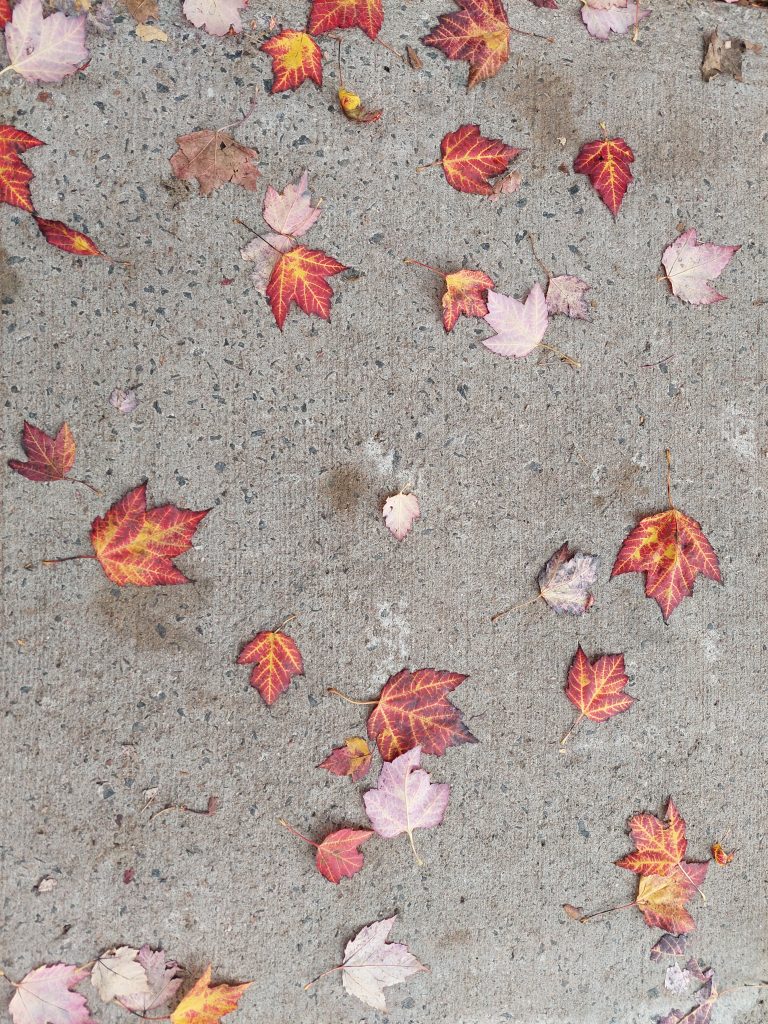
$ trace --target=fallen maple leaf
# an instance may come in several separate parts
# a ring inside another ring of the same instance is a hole
[[[265,702],[269,705],[273,704],[283,692],[287,690],[293,678],[304,674],[303,660],[295,640],[278,630],[260,632],[244,646],[237,659],[237,664],[253,664],[250,676],[250,685],[258,690]]]
[[[149,994],[149,988],[146,969],[137,959],[139,950],[126,946],[109,950],[97,958],[91,970],[91,983],[105,1003],[116,1001],[122,998]]]
[[[488,311],[486,296],[488,290],[494,288],[494,282],[488,275],[480,271],[464,269],[449,273],[445,273],[433,267],[416,260],[406,259],[405,264],[418,266],[429,270],[443,279],[445,283],[445,290],[442,297],[443,323],[446,332],[450,332],[456,324],[460,315],[471,317],[484,317]]]
[[[684,866],[679,864],[667,876],[651,875],[642,875],[639,879],[636,905],[642,912],[647,925],[677,934],[686,934],[695,930],[695,923],[684,904],[699,892],[707,874],[708,863],[685,862]]]
[[[630,165],[634,160],[634,153],[623,138],[595,140],[583,145],[573,165],[575,172],[586,174],[600,197],[616,218],[629,184],[633,180]]]
[[[133,19],[139,24],[145,24],[151,20],[157,20],[159,17],[159,11],[158,0],[125,0],[126,8]]]
[[[316,847],[316,868],[323,876],[334,884],[338,884],[342,878],[352,877],[363,867],[364,859],[359,847],[375,833],[367,828],[361,830],[346,828],[335,831],[327,836],[319,843],[312,841],[297,831],[281,818],[279,823],[287,828],[290,832],[310,845]]]
[[[363,104],[360,96],[342,87],[337,90],[339,105],[346,118],[359,123],[373,123],[379,121],[383,113],[383,109],[370,110]]]
[[[73,255],[82,256],[105,256],[89,236],[60,221],[45,219],[35,214],[34,219],[42,235],[49,244]]]
[[[117,1000],[124,1008],[140,1017],[146,1017],[149,1012],[167,1005],[175,995],[182,983],[182,978],[178,976],[180,970],[176,961],[167,961],[163,950],[154,951],[146,944],[138,950],[136,959],[145,971],[148,991],[123,996]]]
[[[356,782],[362,780],[368,773],[372,759],[371,751],[366,739],[359,737],[350,737],[345,740],[344,746],[335,748],[318,766],[337,776],[348,776],[351,780]]]
[[[128,492],[108,510],[104,517],[95,518],[91,527],[91,539],[95,554],[109,580],[119,585],[152,586],[189,583],[189,579],[173,564],[172,559],[189,550],[195,530],[210,510],[192,511],[169,504],[146,509],[146,482]]]
[[[26,132],[11,125],[0,125],[0,202],[17,207],[31,213],[34,209],[29,188],[29,184],[34,175],[21,158],[20,154],[29,149],[45,144]]]
[[[320,87],[323,80],[322,53],[319,46],[307,33],[289,29],[285,29],[260,45],[260,50],[270,56],[272,60],[273,81],[271,88],[272,94],[295,89],[309,78]]]
[[[498,201],[501,195],[516,193],[520,189],[522,182],[522,175],[516,171],[510,171],[509,173],[495,180],[492,185],[492,193],[488,198],[490,203]]]
[[[215,986],[211,986],[211,966],[209,965],[202,976],[195,983],[193,987],[182,999],[170,1015],[171,1024],[218,1024],[222,1017],[234,1011],[241,997],[250,986],[251,982],[236,985],[220,984]]]
[[[414,523],[420,516],[420,507],[417,497],[413,494],[407,494],[400,492],[398,494],[388,497],[384,504],[382,512],[386,526],[390,532],[398,541],[402,541],[410,532]]]
[[[85,43],[86,19],[85,15],[70,17],[58,11],[44,18],[41,0],[21,0],[14,7],[11,19],[5,26],[5,38],[8,55],[11,62],[0,74],[13,70],[30,82],[58,83],[65,77],[78,71],[89,59],[90,55]]]
[[[697,242],[697,229],[688,229],[665,249],[662,258],[667,280],[673,294],[682,300],[694,305],[706,305],[725,300],[726,296],[718,293],[708,282],[718,277],[742,246],[721,245]]]
[[[650,15],[652,11],[639,9],[639,3],[634,0],[582,0],[583,6],[581,12],[582,19],[590,35],[601,40],[607,40],[612,32],[616,34],[625,34],[642,20]]]
[[[582,615],[592,607],[594,598],[590,591],[597,578],[597,556],[580,552],[571,553],[567,541],[552,556],[539,574],[538,581],[541,596],[555,612],[562,614]]]
[[[705,978],[705,982],[695,994],[695,1005],[689,1012],[673,1009],[660,1020],[658,1024],[711,1024],[713,1009],[720,995],[714,983],[713,971],[708,968]]]
[[[242,24],[239,11],[246,5],[246,0],[184,0],[183,7],[183,13],[195,27],[203,28],[210,34],[216,36],[223,36],[229,34],[231,29],[235,33],[242,31]]]
[[[79,993],[71,990],[89,976],[89,968],[59,963],[39,967],[31,971],[14,987],[15,991],[9,1005],[9,1011],[13,1024],[96,1024],[90,1014],[86,999]]]
[[[506,11],[502,0],[454,0],[460,11],[441,15],[438,19],[438,25],[421,41],[426,45],[438,48],[451,60],[467,61],[470,67],[467,85],[469,89],[482,81],[494,76],[508,60],[510,31]]]
[[[736,851],[728,853],[724,850],[720,842],[718,841],[712,844],[711,849],[713,859],[718,866],[725,867],[733,861]]]
[[[675,508],[672,503],[669,465],[671,456],[667,451],[668,466],[667,487],[670,509],[644,518],[626,537],[618,554],[610,578],[629,572],[645,572],[645,596],[655,599],[660,608],[664,621],[668,622],[673,612],[685,597],[691,596],[696,578],[700,574],[717,582],[722,582],[717,556],[698,522]]]
[[[334,30],[359,27],[372,39],[376,38],[383,24],[382,0],[312,0],[307,31],[313,35],[321,35]]]
[[[237,142],[232,136],[221,130],[209,130],[195,132],[177,137],[178,151],[169,159],[173,173],[180,180],[197,179],[201,196],[208,196],[215,190],[227,183],[240,185],[250,191],[256,190],[260,173],[253,161],[258,160],[258,152]]]
[[[681,936],[669,934],[665,934],[651,947],[650,954],[650,959],[654,962],[658,962],[665,956],[682,956],[685,954],[688,940],[685,936]]]
[[[572,318],[589,319],[589,308],[583,297],[586,291],[590,290],[591,286],[578,277],[571,275],[562,275],[549,278],[546,296],[547,311],[551,315],[563,314]]]
[[[376,742],[383,761],[390,761],[419,745],[425,754],[443,755],[450,746],[477,741],[462,720],[458,710],[445,696],[458,687],[468,676],[457,673],[425,668],[412,671],[403,669],[389,678],[368,718],[367,729],[369,737]],[[329,692],[350,700],[334,687]]]
[[[278,193],[272,186],[268,184],[263,204],[263,217],[266,222],[275,232],[294,238],[300,237],[310,229],[320,216],[320,204],[313,206],[311,194],[308,185],[308,173],[305,169],[297,183],[289,183],[282,193]]]
[[[289,251],[294,245],[292,238],[273,232],[269,232],[263,235],[254,237],[241,251],[241,258],[253,264],[251,279],[257,292],[262,295],[266,295],[268,285],[275,266],[281,254]]]
[[[442,165],[446,180],[456,191],[482,195],[493,195],[493,188],[490,179],[506,172],[511,161],[523,151],[509,146],[497,139],[490,139],[481,135],[478,125],[466,124],[444,136],[441,143]]]
[[[325,972],[313,981],[303,987],[307,990],[321,978],[338,970],[342,972],[342,981],[346,991],[371,1007],[386,1013],[385,988],[402,982],[412,975],[428,969],[417,960],[404,944],[385,942],[397,916],[393,916],[364,927],[345,947],[345,957],[343,963]]]
[[[546,299],[540,286],[537,282],[531,289],[524,303],[513,297],[491,290],[487,294],[488,313],[483,318],[496,333],[488,339],[481,339],[483,346],[496,354],[507,358],[523,358],[541,344],[548,325],[548,313]]]
[[[668,800],[664,821],[649,813],[634,815],[629,821],[630,833],[637,850],[615,862],[617,866],[642,875],[666,876],[683,860],[687,846],[685,822],[676,807],[672,799]]]
[[[665,989],[676,995],[684,995],[688,990],[691,983],[692,977],[689,971],[680,967],[677,963],[674,963],[667,968],[665,975]]]
[[[363,796],[366,812],[377,834],[383,838],[394,838],[406,832],[417,864],[423,863],[416,850],[412,832],[417,828],[434,828],[441,824],[450,797],[451,787],[447,784],[435,784],[430,781],[429,773],[419,767],[422,750],[421,746],[417,746],[382,766],[376,788],[368,791]]]
[[[303,245],[298,245],[278,257],[266,288],[266,294],[278,327],[282,329],[292,303],[297,305],[306,313],[329,321],[333,291],[325,279],[350,269],[321,250],[310,249]]]
[[[584,717],[596,722],[602,722],[629,709],[634,702],[634,698],[623,691],[629,680],[625,672],[623,654],[604,655],[590,661],[579,644],[569,670],[565,692],[568,699],[579,711],[579,716],[560,742],[564,744]]]
[[[22,445],[27,456],[27,462],[12,459],[8,461],[9,468],[32,481],[55,481],[67,479],[74,483],[84,483],[84,481],[75,480],[66,476],[74,466],[76,449],[75,441],[68,424],[63,423],[55,437],[50,436],[40,429],[25,421],[23,426]]]

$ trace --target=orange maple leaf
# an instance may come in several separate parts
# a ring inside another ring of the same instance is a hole
[[[74,438],[67,422],[62,425],[55,437],[47,435],[44,431],[25,421],[23,426],[22,445],[27,456],[27,462],[12,459],[7,462],[11,469],[30,480],[37,481],[56,481],[65,479],[74,465],[76,450]]]
[[[51,245],[71,254],[81,256],[105,256],[89,236],[57,220],[50,220],[34,215],[35,222],[46,240]]]
[[[508,60],[510,31],[506,11],[501,0],[455,0],[461,11],[441,15],[434,30],[422,40],[424,44],[438,48],[451,60],[463,60],[469,62],[470,68],[467,86],[470,89],[480,82],[494,76]]]
[[[323,80],[322,53],[319,46],[307,33],[290,29],[286,29],[264,42],[260,49],[272,58],[273,81],[271,89],[272,94],[298,88],[305,80],[311,79],[320,87]]]
[[[736,851],[727,853],[719,841],[717,841],[712,844],[711,849],[713,860],[721,867],[725,867],[733,861]]]
[[[666,808],[665,821],[648,812],[632,816],[629,821],[629,829],[636,846],[636,851],[616,861],[616,865],[642,875],[666,876],[683,860],[687,846],[685,822],[670,797]]]
[[[709,863],[685,862],[676,866],[669,874],[662,876],[655,874],[644,875],[639,879],[636,906],[642,911],[646,924],[650,927],[655,927],[676,935],[686,934],[695,930],[695,923],[684,904],[698,892],[705,879]]]
[[[478,742],[462,720],[458,710],[445,696],[458,687],[468,676],[462,674],[426,668],[413,671],[404,669],[392,676],[383,687],[375,707],[369,716],[367,727],[369,737],[376,742],[382,759],[388,762],[420,745],[424,754],[443,755],[449,746]]]
[[[314,35],[321,35],[333,30],[360,27],[371,39],[375,39],[382,26],[383,20],[382,0],[313,0],[308,22],[307,31]]]
[[[235,1010],[241,997],[250,986],[251,982],[235,985],[222,984],[211,986],[211,966],[209,965],[190,991],[183,997],[170,1016],[171,1024],[218,1024],[222,1017]]]
[[[303,660],[296,641],[278,630],[260,632],[244,646],[237,659],[237,664],[253,664],[249,684],[257,690],[268,705],[273,704],[283,692],[287,690],[293,678],[304,674]]]
[[[211,509],[192,511],[168,504],[146,509],[146,482],[128,492],[108,510],[104,517],[95,518],[91,527],[91,541],[97,558],[109,579],[120,586],[130,585],[145,586],[180,584],[191,582],[173,563],[172,559],[190,549],[196,528]]]
[[[579,645],[570,667],[565,690],[566,696],[579,711],[579,716],[561,741],[562,745],[585,716],[596,722],[602,722],[629,709],[634,702],[634,698],[623,691],[629,680],[625,672],[623,653],[604,655],[591,661]]]
[[[339,883],[342,878],[352,877],[363,867],[364,859],[359,847],[374,835],[373,830],[344,828],[327,835],[320,843],[314,842],[303,835],[281,818],[279,823],[304,842],[316,848],[316,868],[327,879],[335,884]]]
[[[278,257],[267,284],[266,293],[277,325],[282,329],[292,303],[296,303],[307,314],[314,314],[325,320],[330,320],[330,303],[333,293],[325,278],[341,273],[348,268],[322,251],[308,248],[303,245],[299,245]]]
[[[506,172],[510,162],[520,154],[521,150],[511,147],[496,139],[482,137],[478,125],[466,124],[445,135],[441,143],[442,165],[446,179],[453,188],[462,192],[484,195],[493,195],[493,189],[489,179]]]
[[[486,300],[488,290],[495,287],[493,280],[486,274],[477,270],[464,269],[449,273],[444,273],[436,268],[412,259],[405,259],[406,264],[419,266],[429,270],[443,279],[445,283],[445,291],[442,297],[443,323],[446,332],[450,332],[456,324],[460,315],[471,317],[483,317],[489,312]]]
[[[632,150],[623,138],[593,140],[582,147],[573,165],[575,172],[588,175],[593,186],[605,204],[615,217],[618,213],[629,184],[633,179],[630,167],[635,158]]]

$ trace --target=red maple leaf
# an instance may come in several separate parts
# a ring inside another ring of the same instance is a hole
[[[337,885],[343,877],[353,877],[363,866],[363,854],[358,848],[374,834],[373,830],[344,828],[333,832],[317,843],[304,836],[280,818],[280,823],[296,836],[316,848],[316,867],[323,876]]]
[[[635,158],[632,150],[623,138],[595,140],[583,145],[574,163],[574,172],[588,175],[593,186],[605,204],[615,217],[618,213],[629,184],[633,179],[630,167]]]
[[[40,231],[49,244],[71,254],[81,256],[104,256],[90,237],[60,221],[44,219],[35,214],[34,218]]]
[[[322,60],[322,53],[318,45],[307,33],[285,28],[283,31],[269,39],[260,46],[261,51],[266,53],[272,58],[273,82],[271,88],[272,94],[297,88],[307,79],[313,80],[318,86],[322,86],[323,77]]]
[[[360,27],[371,39],[375,39],[382,26],[383,20],[382,0],[313,0],[308,22],[307,31],[314,35],[321,35],[333,30]]]
[[[405,263],[422,267],[443,278],[445,285],[445,291],[442,297],[443,323],[445,331],[450,332],[456,324],[460,315],[471,317],[483,317],[489,312],[486,300],[488,290],[495,287],[493,280],[486,274],[477,270],[464,269],[449,273],[445,273],[433,267],[416,260],[406,259]]]
[[[489,179],[506,172],[510,162],[520,154],[521,150],[511,147],[496,139],[482,137],[478,125],[466,124],[445,135],[441,143],[442,165],[446,179],[453,188],[462,192],[484,195],[493,195],[493,189]]]
[[[467,85],[470,89],[478,83],[495,75],[508,60],[510,31],[506,11],[501,0],[456,0],[456,4],[462,9],[458,12],[441,15],[434,30],[422,40],[424,44],[438,48],[450,59],[468,61],[470,68]]]
[[[584,717],[596,722],[602,722],[629,709],[634,702],[634,698],[623,691],[629,680],[625,672],[623,653],[604,655],[591,661],[579,645],[570,667],[565,690],[566,696],[579,711],[579,716],[561,741],[563,744]]]
[[[671,798],[668,802],[664,821],[649,813],[634,815],[629,821],[630,833],[637,849],[616,862],[618,866],[642,875],[653,875],[665,876],[678,864],[683,860],[687,847],[686,824]]]
[[[30,193],[29,184],[34,175],[21,158],[20,154],[31,148],[45,144],[25,131],[6,124],[0,124],[0,202],[15,206],[28,212],[33,212],[34,208]]]
[[[301,654],[295,641],[279,630],[260,632],[244,646],[237,659],[237,664],[253,664],[249,684],[257,690],[268,705],[273,704],[283,692],[288,689],[293,678],[304,674],[304,668]]]
[[[367,727],[369,737],[376,742],[383,761],[390,761],[417,746],[426,754],[443,755],[449,746],[478,742],[462,720],[458,710],[445,696],[458,687],[468,676],[457,673],[426,668],[413,671],[404,669],[392,676],[383,687],[375,707],[369,716]]]
[[[27,456],[27,462],[12,459],[7,462],[11,469],[32,481],[53,481],[69,479],[67,475],[74,466],[76,450],[74,438],[67,423],[62,425],[55,437],[47,435],[44,431],[25,421],[23,426],[22,445]],[[71,482],[86,483],[83,481],[71,480]]]
[[[330,319],[330,303],[333,293],[325,278],[341,273],[348,268],[322,251],[308,248],[303,245],[299,245],[278,257],[267,284],[266,293],[277,325],[282,329],[292,303],[296,303],[305,313],[317,315],[326,321]]]
[[[173,564],[172,559],[186,552],[192,545],[192,538],[200,523],[210,510],[192,511],[168,504],[147,509],[145,482],[128,492],[108,510],[105,516],[94,519],[91,528],[91,541],[97,558],[109,579],[119,585],[151,586],[189,583],[189,579]]]

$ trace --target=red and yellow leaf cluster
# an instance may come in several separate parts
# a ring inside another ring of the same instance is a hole
[[[489,139],[482,136],[477,125],[466,124],[445,135],[441,143],[442,165],[446,179],[450,185],[458,191],[482,195],[493,195],[493,188],[489,179],[506,172],[510,162],[520,154],[521,150],[507,145],[497,139]]]
[[[303,660],[295,640],[278,630],[266,630],[258,633],[252,640],[247,643],[238,656],[237,665],[253,664],[249,684],[256,689],[268,705],[273,704],[283,692],[287,690],[293,678],[304,674]]]
[[[623,543],[611,573],[612,577],[631,572],[642,572],[646,573],[645,588],[646,596],[657,601],[666,622],[683,599],[691,595],[696,577],[700,574],[717,582],[721,582],[718,558],[698,522],[674,508],[646,517],[632,530]]]
[[[266,292],[276,323],[282,329],[292,303],[296,304],[308,315],[314,314],[326,320],[330,318],[330,303],[333,293],[326,279],[349,268],[320,250],[311,249],[303,245],[298,245],[279,257],[270,278]]]
[[[478,742],[462,720],[459,710],[445,696],[458,687],[467,677],[459,673],[430,669],[409,670],[403,669],[390,678],[382,689],[379,699],[368,720],[367,727],[369,737],[376,742],[382,759],[389,762],[419,745],[423,753],[441,755],[452,745]]]
[[[470,89],[480,82],[494,76],[508,60],[510,31],[505,8],[501,0],[455,0],[461,11],[442,15],[438,18],[438,25],[422,41],[427,45],[438,48],[451,60],[467,61],[470,67],[467,85]]]
[[[634,160],[634,153],[623,138],[595,140],[584,145],[581,149],[574,163],[574,172],[588,175],[593,186],[605,204],[615,217],[618,213],[629,184],[633,180],[630,165]]]
[[[9,468],[32,481],[56,481],[65,479],[74,466],[76,450],[75,441],[68,424],[64,423],[54,438],[40,429],[25,421],[23,426],[22,445],[27,456],[26,462],[14,459],[8,461]]]
[[[110,580],[119,585],[153,586],[189,583],[188,579],[171,560],[190,549],[195,531],[209,510],[191,511],[168,504],[147,509],[145,482],[130,491],[107,511],[104,517],[94,519],[91,529],[91,539],[95,555]]]
[[[684,904],[700,890],[706,876],[708,863],[684,861],[687,846],[686,824],[671,798],[667,805],[664,821],[649,813],[634,815],[629,822],[630,833],[637,849],[615,863],[619,866],[640,875],[636,903],[649,927],[657,927],[678,936],[695,930],[695,924]]]
[[[372,758],[371,750],[366,740],[361,737],[350,737],[345,740],[344,745],[333,750],[318,766],[337,776],[347,776],[353,781],[360,781],[366,776],[369,770]]]
[[[319,46],[308,33],[285,28],[282,32],[263,43],[260,49],[272,58],[273,80],[271,90],[273,94],[297,88],[309,78],[321,87],[323,82],[322,53]]]
[[[45,144],[26,132],[9,125],[0,125],[0,202],[17,207],[32,215],[41,233],[49,244],[74,255],[87,256],[102,256],[103,254],[87,235],[59,221],[46,219],[39,216],[32,200],[29,184],[35,176],[21,158],[20,153]]]
[[[371,39],[375,39],[383,25],[383,15],[382,0],[313,0],[306,32],[316,35],[321,35],[339,29],[344,29],[357,27],[363,30]]]

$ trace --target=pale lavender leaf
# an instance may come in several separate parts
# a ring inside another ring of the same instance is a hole
[[[625,34],[642,20],[648,17],[651,13],[650,9],[638,9],[638,3],[634,2],[629,3],[625,0],[618,4],[614,3],[610,6],[606,6],[606,0],[585,0],[585,5],[581,11],[582,19],[590,35],[598,39],[607,40],[612,32],[616,34]]]
[[[13,1024],[96,1024],[91,1017],[86,999],[79,993],[71,990],[88,976],[89,968],[58,963],[39,967],[29,972],[17,986],[9,1005],[9,1011]]]
[[[401,493],[388,497],[384,505],[382,513],[387,527],[392,535],[401,542],[408,534],[412,528],[413,524],[420,516],[420,507],[417,497],[412,494]]]
[[[342,981],[346,991],[368,1005],[383,1012],[387,1010],[383,988],[400,983],[414,974],[428,969],[418,961],[405,944],[385,942],[397,916],[393,916],[364,927],[346,946],[342,970]]]
[[[145,993],[134,993],[118,1000],[126,1009],[141,1016],[146,1016],[148,1012],[165,1006],[171,1001],[182,983],[182,978],[178,977],[179,967],[175,961],[167,961],[163,950],[153,951],[147,943],[139,951],[136,959],[145,971],[149,991]]]
[[[320,216],[320,206],[313,207],[311,194],[308,187],[308,173],[305,169],[298,183],[289,183],[281,195],[272,186],[268,186],[263,205],[263,217],[267,224],[276,232],[296,238],[304,235]]]
[[[252,280],[258,293],[264,295],[274,267],[281,254],[290,250],[294,244],[292,239],[284,235],[273,233],[268,233],[263,236],[257,236],[241,250],[241,258],[254,264],[252,275]]]
[[[74,73],[89,60],[89,52],[85,45],[86,16],[70,17],[58,11],[43,19],[41,0],[21,0],[13,9],[12,19],[5,25],[5,39],[11,68],[27,80],[58,83],[65,77]]]
[[[728,265],[736,252],[740,249],[741,245],[721,245],[697,242],[697,230],[692,228],[686,231],[666,248],[661,258],[672,293],[682,300],[695,305],[706,305],[725,300],[726,296],[719,293],[709,285],[709,281],[717,278]]]
[[[139,400],[135,390],[131,389],[115,388],[110,395],[109,402],[116,410],[125,415],[131,414],[138,406]]]
[[[488,312],[483,319],[498,333],[490,338],[482,340],[482,344],[491,351],[507,358],[521,358],[527,355],[541,343],[548,325],[548,316],[546,300],[540,285],[535,283],[524,302],[489,289],[487,297]]]
[[[665,975],[665,988],[675,995],[684,995],[690,988],[692,979],[691,974],[676,963],[674,963],[667,968]]]
[[[183,12],[187,18],[195,27],[203,28],[210,34],[216,36],[225,36],[231,28],[236,32],[240,32],[243,28],[239,12],[245,5],[246,0],[184,0],[183,7]]]
[[[597,556],[580,552],[571,553],[566,542],[552,556],[539,574],[538,581],[541,595],[548,605],[558,613],[581,615],[588,611],[594,602],[594,598],[590,591],[597,578]]]
[[[562,275],[550,278],[549,282],[546,297],[548,311],[550,315],[564,314],[572,318],[589,319],[589,308],[583,297],[586,291],[590,290],[591,286],[578,277],[571,275]]]

